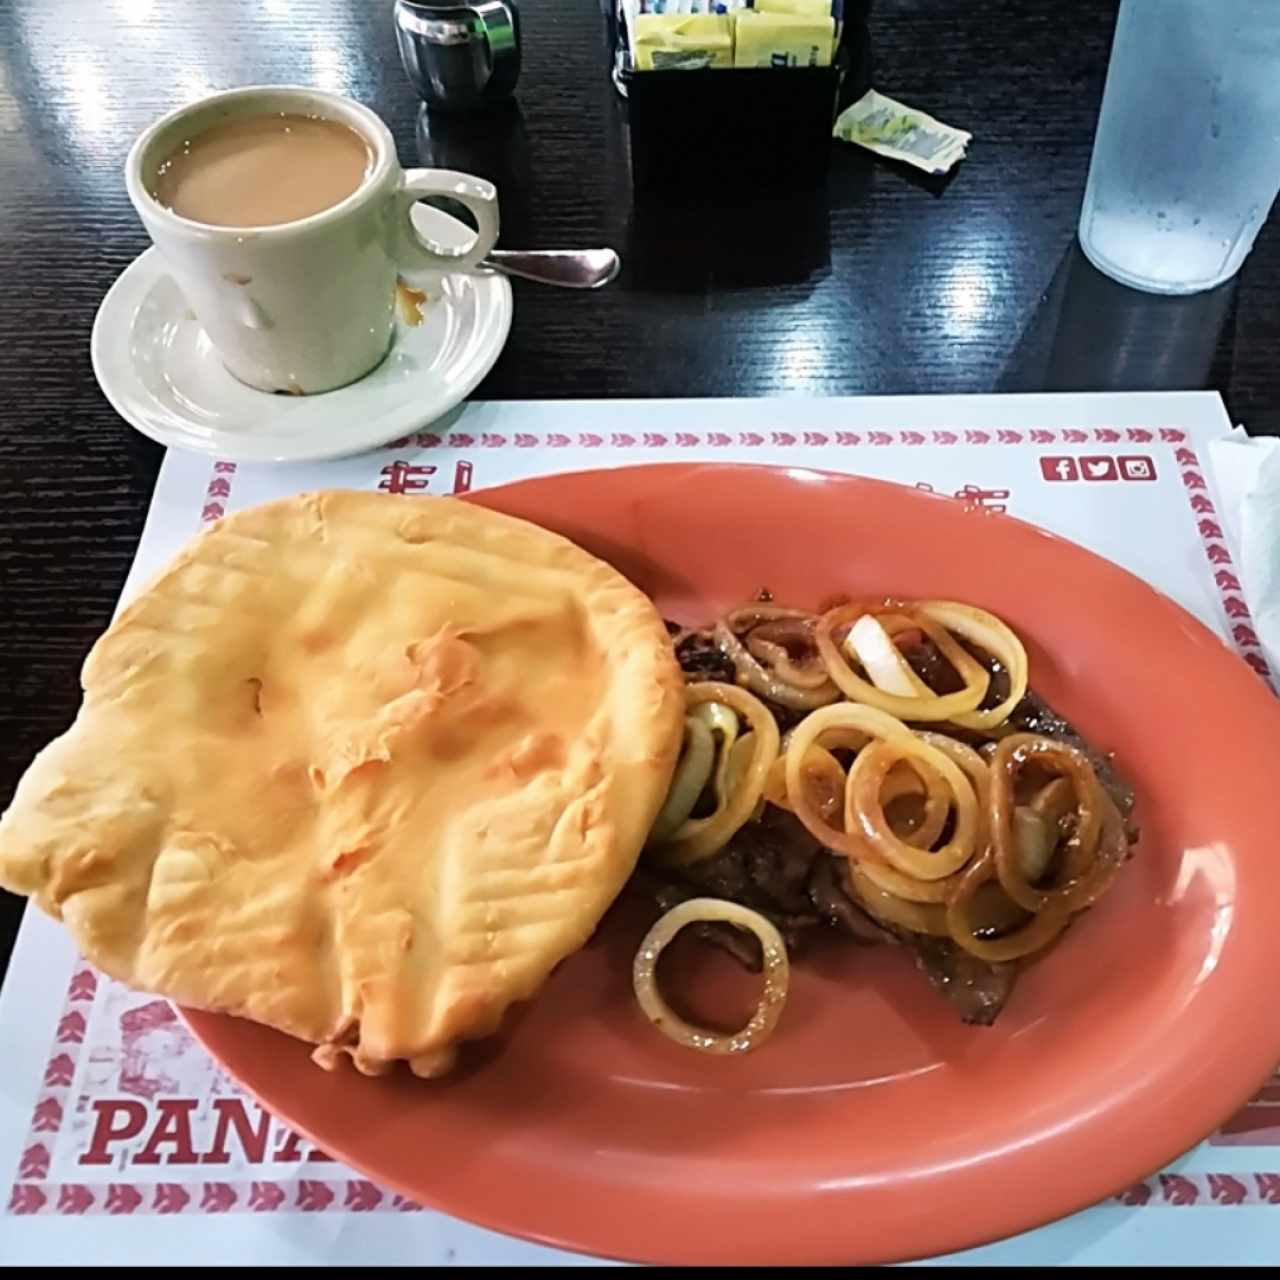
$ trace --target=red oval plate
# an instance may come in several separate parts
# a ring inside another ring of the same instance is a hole
[[[1280,944],[1275,763],[1280,759],[1280,710],[1252,672],[1185,611],[1111,563],[1016,520],[888,484],[799,470],[720,466],[662,466],[535,479],[473,495],[472,500],[562,532],[615,564],[679,619],[704,619],[768,585],[783,601],[811,607],[833,592],[955,598],[995,610],[1027,641],[1033,685],[1099,745],[1114,750],[1139,793],[1139,854],[1101,905],[1079,921],[1052,955],[1024,976],[994,1028],[966,1028],[897,949],[825,948],[795,966],[791,999],[773,1041],[736,1061],[695,1055],[658,1036],[636,1010],[628,970],[642,924],[619,912],[455,1078],[429,1085],[401,1073],[378,1080],[314,1069],[306,1046],[245,1021],[190,1012],[186,1017],[211,1053],[269,1108],[338,1158],[409,1197],[492,1228],[579,1251],[664,1263],[856,1263],[933,1255],[1012,1234],[1091,1204],[1147,1175],[1198,1142],[1247,1097],[1280,1058],[1280,1027],[1271,996]]]

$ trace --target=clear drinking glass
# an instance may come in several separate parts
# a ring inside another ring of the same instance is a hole
[[[1125,285],[1153,292],[1181,294],[1206,290],[1231,278],[1240,267],[1280,188],[1280,0],[1123,0],[1120,7],[1079,228],[1080,245],[1094,266]]]

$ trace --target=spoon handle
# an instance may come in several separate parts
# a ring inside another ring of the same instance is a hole
[[[604,248],[583,251],[550,250],[492,250],[480,265],[505,274],[553,286],[578,289],[596,289],[614,279],[620,269],[620,259],[614,250]]]

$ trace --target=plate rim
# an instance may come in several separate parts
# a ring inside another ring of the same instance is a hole
[[[1051,1195],[1040,1198],[1045,1206],[1027,1214],[1006,1203],[978,1217],[987,1225],[937,1231],[922,1226],[918,1244],[859,1252],[855,1226],[843,1233],[843,1251],[837,1251],[833,1232],[816,1245],[810,1239],[772,1253],[757,1251],[747,1260],[722,1242],[680,1240],[642,1250],[614,1250],[607,1245],[608,1225],[577,1230],[545,1228],[520,1220],[507,1199],[495,1211],[491,1201],[461,1205],[447,1195],[429,1194],[344,1152],[336,1157],[378,1183],[439,1211],[486,1228],[549,1247],[618,1260],[663,1265],[785,1264],[806,1265],[903,1262],[935,1257],[999,1241],[1055,1222],[1094,1205],[1170,1164],[1200,1142],[1251,1096],[1280,1060],[1280,1024],[1250,1043],[1272,1047],[1255,1051],[1248,1065],[1237,1059],[1233,1077],[1241,1081],[1219,1105],[1201,1108],[1189,1122],[1152,1126],[1152,1142],[1126,1150],[1109,1163],[1117,1172],[1080,1180],[1082,1188],[1056,1199]],[[949,497],[857,474],[775,464],[679,461],[612,468],[595,467],[522,478],[457,496],[498,511],[508,510],[503,501],[511,492],[571,478],[608,480],[623,471],[660,482],[687,477],[699,471],[773,473],[781,483],[800,484],[797,472],[843,486],[890,491],[903,503],[954,511],[959,518],[995,519],[1054,545],[1060,553],[1085,558],[1103,572],[1125,580],[1178,615],[1182,624],[1212,643],[1262,716],[1269,718],[1280,743],[1280,705],[1225,638],[1168,595],[1123,566],[1082,545],[1013,515],[959,510]],[[271,1112],[324,1150],[327,1142],[317,1132],[268,1101],[221,1057],[205,1033],[229,1017],[174,1006],[194,1036],[239,1085]],[[1149,1093],[1151,1086],[1144,1079],[1135,1088]],[[589,1174],[581,1173],[578,1182],[589,1186]]]

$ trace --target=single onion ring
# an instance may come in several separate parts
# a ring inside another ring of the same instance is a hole
[[[856,818],[858,829],[874,854],[900,871],[919,880],[934,881],[954,874],[972,858],[980,832],[980,816],[974,788],[963,771],[940,751],[912,735],[871,744],[860,753],[849,773],[846,794],[846,813]],[[879,799],[888,772],[905,759],[927,780],[928,770],[940,774],[954,806],[954,831],[950,839],[938,850],[921,849],[895,835],[890,826]]]
[[[695,898],[684,901],[663,915],[646,934],[633,961],[633,986],[642,1011],[657,1029],[674,1041],[702,1052],[720,1055],[743,1054],[758,1048],[771,1036],[787,998],[790,968],[784,941],[775,926],[761,914],[734,902],[715,898]],[[672,1010],[660,992],[656,972],[657,962],[663,950],[685,926],[700,922],[723,922],[754,934],[760,943],[763,957],[763,986],[758,1006],[742,1029],[727,1035],[700,1028],[684,1020]]]
[[[670,838],[690,816],[714,770],[716,749],[712,731],[705,721],[688,715],[685,720],[684,741],[674,777],[664,804],[650,831],[649,842],[660,842]]]
[[[788,619],[808,619],[813,616],[799,611],[761,605],[740,609],[716,622],[713,633],[718,648],[733,662],[739,682],[757,694],[781,705],[797,710],[809,710],[835,701],[839,695],[838,689],[826,678],[816,685],[807,680],[802,684],[790,684],[783,676],[768,669],[746,647],[735,630],[735,625],[741,626],[744,616],[755,620],[747,625]],[[793,666],[788,658],[788,670]]]
[[[806,615],[763,621],[752,627],[745,640],[747,650],[762,663],[771,667],[785,682],[796,687],[813,689],[830,683],[825,667],[817,653],[812,636],[816,615]],[[804,661],[796,661],[787,647],[788,641],[808,646],[812,653]],[[731,630],[738,634],[735,621],[743,611],[737,611],[726,619]]]
[[[968,870],[931,882],[914,879],[885,864],[867,860],[859,868],[862,875],[879,889],[898,899],[925,904],[941,904],[946,903]],[[987,812],[990,784],[990,771],[986,761],[975,749],[944,734],[927,731],[917,731],[917,737],[943,752],[967,774],[974,788],[981,816]],[[881,798],[886,805],[885,795],[892,790],[895,774],[892,770],[886,780],[886,787]],[[846,827],[851,827],[856,819],[846,812]],[[979,838],[980,847],[987,841],[985,830]]]
[[[666,865],[685,866],[713,855],[751,818],[762,795],[769,770],[778,756],[780,738],[775,718],[758,699],[739,686],[709,681],[687,685],[685,690],[686,704],[689,709],[713,702],[736,712],[750,724],[755,740],[750,764],[746,768],[740,785],[729,794],[718,796],[717,810],[707,818],[688,818],[670,838],[650,845],[654,855]]]
[[[861,835],[847,832],[834,826],[824,817],[804,786],[803,767],[810,748],[823,739],[830,739],[838,736],[847,741],[849,732],[853,731],[872,740],[905,738],[910,739],[915,735],[900,721],[882,710],[863,704],[841,702],[814,711],[791,730],[785,760],[786,791],[792,810],[819,843],[850,858],[865,859],[873,856]]]
[[[959,645],[945,629],[921,611],[909,605],[887,601],[878,607],[860,603],[837,607],[821,616],[815,627],[815,641],[832,680],[851,701],[872,706],[902,719],[923,722],[947,721],[976,710],[985,696],[990,682],[990,673]],[[886,614],[892,616],[892,630],[902,630],[908,625],[923,632],[958,673],[966,687],[954,693],[907,696],[886,691],[857,675],[844,657],[835,638],[836,630],[848,630],[863,616],[869,614],[881,618]]]
[[[963,603],[933,600],[920,602],[916,607],[920,613],[999,660],[1007,672],[1010,686],[1006,697],[993,708],[962,713],[951,717],[957,725],[974,730],[989,730],[1002,724],[1026,694],[1028,679],[1028,661],[1025,649],[1017,635],[1000,619],[988,612]]]
[[[918,903],[944,903],[956,886],[963,871],[931,882],[918,880],[902,873],[886,864],[868,860],[861,865],[862,874],[879,888],[895,897]],[[944,753],[966,773],[973,785],[978,802],[980,816],[986,813],[989,792],[990,778],[987,763],[975,749],[944,734],[917,730],[917,737]],[[896,769],[887,776],[885,789],[881,794],[882,805],[890,802],[886,797],[893,789]],[[845,820],[847,830],[855,825],[856,817],[846,811]],[[979,847],[987,840],[985,829],[979,837]]]
[[[985,885],[997,879],[994,857],[989,853],[974,862],[962,876],[946,907],[946,917],[949,934],[956,944],[974,956],[990,963],[1008,962],[1041,950],[1062,932],[1070,918],[1070,912],[1057,905],[1033,916],[1014,932],[997,938],[983,939],[975,936],[972,908],[977,893]]]
[[[851,891],[851,896],[879,923],[917,933],[946,937],[949,932],[945,907],[940,899],[936,902],[919,902],[899,895],[883,887],[871,873],[885,869],[871,863],[859,863],[852,859],[844,859],[844,865]]]
[[[1070,914],[1097,897],[1094,875],[1109,883],[1108,862],[1123,861],[1114,834],[1115,822],[1104,824],[1109,802],[1086,755],[1069,745],[1033,734],[1021,733],[1002,738],[993,755],[990,806],[991,838],[997,876],[1008,897],[1028,911],[1039,913],[1055,906]],[[1048,889],[1036,888],[1025,876],[1016,830],[1014,789],[1019,768],[1029,761],[1066,778],[1073,788],[1076,808],[1075,828],[1068,845],[1066,875],[1062,884]],[[1106,856],[1098,855],[1105,824],[1109,826]],[[1120,842],[1126,846],[1121,822]]]
[[[877,888],[897,899],[924,904],[945,904],[957,890],[970,868],[962,868],[953,875],[934,881],[920,881],[882,863],[868,859],[859,865],[859,873]],[[986,761],[973,748],[943,733],[922,731],[916,731],[916,737],[941,751],[967,773],[977,799],[979,815],[987,814],[988,798],[991,793],[991,772]],[[892,787],[893,772],[888,775],[881,800]],[[845,827],[854,827],[854,815],[845,813]],[[984,830],[977,843],[982,847],[987,841],[987,834]],[[933,925],[937,925],[937,916],[926,916]],[[1055,783],[1043,789],[1048,792]]]

